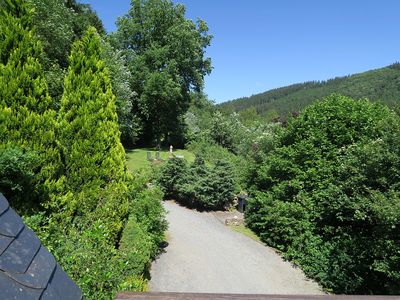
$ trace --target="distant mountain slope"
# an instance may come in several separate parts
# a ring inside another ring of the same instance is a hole
[[[240,111],[254,106],[261,116],[275,110],[279,115],[285,115],[288,113],[298,111],[316,100],[333,93],[338,93],[355,98],[368,98],[373,101],[381,101],[390,106],[400,103],[400,63],[396,63],[390,66],[344,77],[339,77],[325,81],[316,81],[297,84],[275,89],[248,97],[233,100],[219,104],[217,107],[226,112]]]

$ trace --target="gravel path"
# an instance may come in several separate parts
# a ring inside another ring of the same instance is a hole
[[[184,208],[171,201],[166,201],[164,205],[168,212],[167,218],[169,222],[168,240],[169,244],[165,252],[153,263],[151,271],[150,291],[175,292],[228,293],[257,294],[322,294],[321,290],[315,282],[307,280],[301,270],[292,267],[290,263],[284,261],[271,249],[239,233],[234,232],[225,226],[212,213],[202,213]]]

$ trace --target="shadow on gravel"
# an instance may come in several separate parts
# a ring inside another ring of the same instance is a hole
[[[176,204],[182,207],[195,211],[202,213],[205,212],[215,212],[222,211],[220,212],[228,211],[221,208],[217,209],[211,209],[198,206],[197,206],[190,202],[192,201],[180,201],[173,199],[165,199],[162,201],[167,202],[171,202]]]

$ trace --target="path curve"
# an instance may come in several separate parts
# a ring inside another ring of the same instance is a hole
[[[321,290],[316,283],[306,278],[301,270],[282,260],[280,256],[270,248],[239,233],[232,231],[224,225],[211,213],[202,213],[185,208],[171,201],[165,201],[164,206],[168,212],[167,218],[169,222],[168,239],[169,244],[165,251],[153,264],[151,270],[151,280],[149,285],[150,291],[159,292],[229,293],[252,294],[323,294]]]

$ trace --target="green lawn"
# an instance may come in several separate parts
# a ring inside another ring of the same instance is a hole
[[[231,225],[233,226],[229,226],[232,230],[247,236],[254,240],[259,242],[262,243],[259,237],[250,229],[244,225],[238,225],[240,226]]]
[[[147,152],[151,152],[152,158],[155,158],[157,150],[154,148],[139,148],[137,149],[132,149],[126,150],[127,166],[129,170],[133,171],[145,168],[149,168],[151,166],[151,162],[147,160]],[[187,150],[178,149],[173,151],[174,155],[181,155],[189,162],[193,162],[195,157],[193,153]],[[163,160],[167,160],[169,156],[169,149],[163,149],[160,151],[160,155]]]

